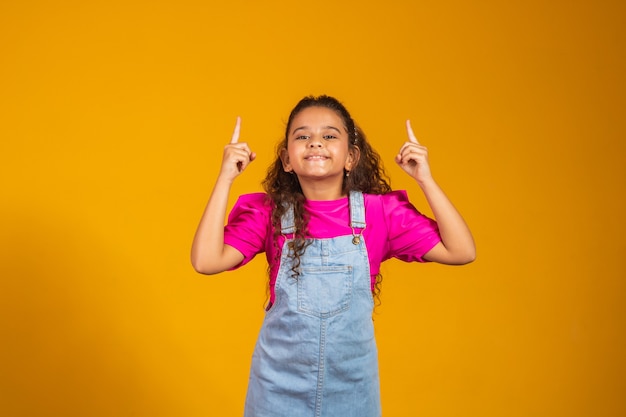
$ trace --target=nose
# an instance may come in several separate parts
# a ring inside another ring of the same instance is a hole
[[[321,147],[323,146],[322,141],[318,136],[312,136],[309,142],[308,146],[312,148],[317,147]]]

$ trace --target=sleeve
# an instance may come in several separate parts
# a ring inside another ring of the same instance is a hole
[[[235,204],[228,217],[228,222],[224,229],[224,243],[233,247],[243,254],[244,260],[238,265],[234,269],[244,265],[254,258],[257,254],[265,251],[267,238],[269,230],[271,211],[271,207],[264,193],[256,193],[241,195]]]
[[[419,212],[409,201],[406,191],[395,191],[385,195],[385,200],[383,206],[384,218],[387,223],[388,235],[388,244],[385,259],[396,258],[406,262],[428,262],[422,257],[435,246],[441,239],[436,221]]]

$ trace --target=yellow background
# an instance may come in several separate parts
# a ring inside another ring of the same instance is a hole
[[[263,315],[265,260],[260,256],[244,269],[207,278],[193,272],[188,258],[192,237],[219,167],[223,146],[229,139],[237,115],[243,117],[242,138],[260,155],[233,188],[231,206],[238,194],[257,191],[291,107],[304,95],[328,93],[344,101],[382,156],[395,188],[405,188],[416,206],[429,213],[418,188],[392,161],[405,137],[403,121],[409,117],[420,140],[429,147],[433,172],[470,224],[478,245],[478,261],[466,267],[385,263],[382,301],[375,318],[379,344],[383,407],[386,416],[626,416],[625,220],[625,6],[619,1],[384,1],[229,1],[4,1],[0,5],[0,173],[2,178],[0,216],[0,416],[241,416],[251,352]]]

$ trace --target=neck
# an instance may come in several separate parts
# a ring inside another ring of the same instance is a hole
[[[346,196],[342,191],[342,184],[333,185],[323,182],[302,182],[300,184],[304,195],[307,200],[322,201],[336,200]]]

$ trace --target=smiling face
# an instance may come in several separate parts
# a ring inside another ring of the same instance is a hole
[[[310,186],[319,191],[328,190],[328,198],[338,198],[341,194],[341,188],[345,171],[350,171],[356,160],[356,150],[350,150],[348,133],[341,117],[334,110],[319,106],[312,106],[304,109],[294,117],[288,130],[287,147],[281,153],[283,168],[286,172],[292,172],[297,176],[306,197],[306,188]]]

